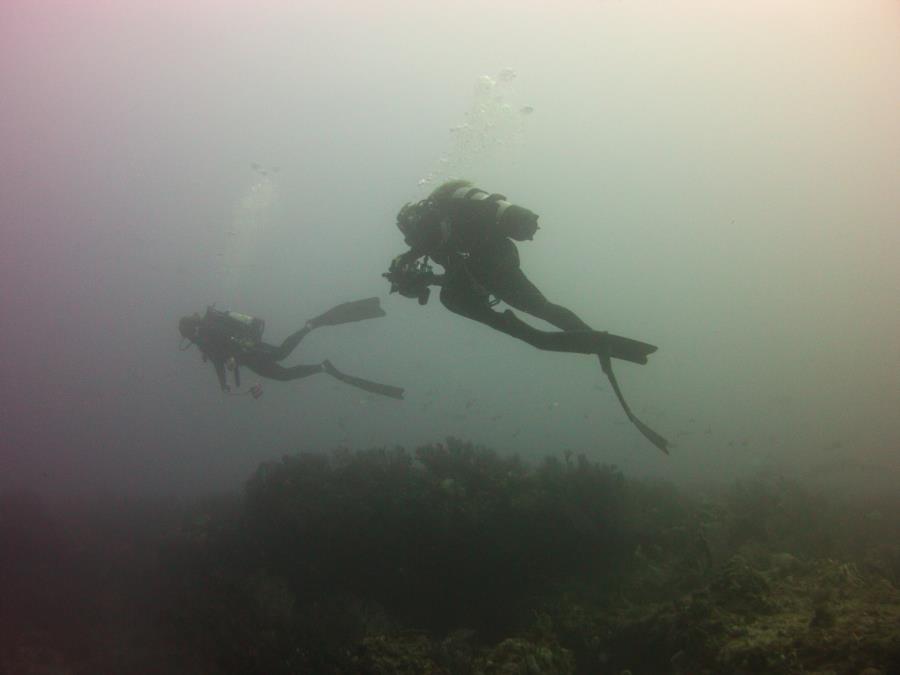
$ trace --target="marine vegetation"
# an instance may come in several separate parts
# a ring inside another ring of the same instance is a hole
[[[411,451],[395,448],[288,455],[258,467],[239,496],[179,505],[123,505],[89,508],[78,524],[71,508],[58,523],[44,508],[27,500],[1,502],[0,533],[22,553],[1,570],[19,589],[1,607],[0,672],[266,673],[488,675],[799,673],[874,675],[900,672],[900,534],[896,521],[880,515],[896,511],[897,495],[839,495],[815,490],[786,475],[760,475],[729,486],[678,489],[668,484],[626,479],[618,469],[569,452],[533,463],[452,438]],[[68,571],[64,582],[36,562],[49,556]],[[66,538],[78,531],[77,546]]]

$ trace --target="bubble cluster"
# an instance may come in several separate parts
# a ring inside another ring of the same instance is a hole
[[[418,181],[419,186],[429,185],[454,176],[466,171],[476,164],[497,152],[521,145],[524,140],[527,118],[535,112],[532,106],[518,104],[514,83],[518,74],[511,68],[504,68],[494,77],[482,75],[476,79],[473,90],[472,103],[463,120],[449,129],[449,148],[438,160],[435,167]]]

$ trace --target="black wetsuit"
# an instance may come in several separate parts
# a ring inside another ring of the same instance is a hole
[[[439,212],[423,220],[417,232],[405,240],[412,250],[404,256],[410,259],[427,255],[446,269],[441,286],[440,301],[450,311],[485,324],[542,349],[595,353],[600,341],[603,334],[596,333],[571,310],[549,301],[521,269],[519,255],[515,242],[503,233],[497,223],[497,202],[492,200],[474,200],[452,197],[439,203]],[[490,295],[512,307],[544,320],[563,331],[590,332],[579,339],[536,329],[521,321],[510,312],[499,312],[491,307]],[[525,221],[536,221],[537,215],[521,207],[511,207],[507,215]]]
[[[231,334],[208,314],[200,326],[198,344],[205,358],[213,362],[222,389],[227,389],[226,374],[226,363],[232,357],[235,362],[234,372],[236,385],[240,387],[240,367],[244,366],[260,376],[280,381],[288,381],[302,378],[323,371],[321,364],[286,367],[282,366],[278,363],[288,357],[312,328],[307,326],[291,334],[278,346],[260,341],[254,344],[245,345],[235,340]]]
[[[237,358],[238,363],[246,366],[252,371],[261,376],[280,381],[288,381],[302,378],[322,371],[322,365],[298,365],[290,367],[281,366],[279,362],[289,356],[311,329],[307,326],[284,339],[280,346],[275,346],[265,342],[261,342],[253,349]]]
[[[226,379],[226,364],[233,359],[235,383],[240,388],[240,367],[245,366],[260,376],[279,381],[297,380],[317,373],[324,372],[344,383],[369,392],[402,400],[404,392],[402,388],[375,382],[343,373],[327,360],[320,364],[285,367],[278,363],[288,357],[310,331],[321,325],[334,325],[385,314],[379,307],[373,310],[372,305],[377,305],[377,298],[372,298],[374,304],[366,300],[340,305],[324,315],[312,319],[301,329],[291,334],[278,346],[261,341],[263,322],[251,317],[243,317],[246,323],[228,318],[230,313],[220,312],[211,308],[200,322],[195,341],[202,352],[204,360],[211,360],[215,367],[220,386],[225,391],[229,390]],[[347,315],[347,306],[353,306],[367,315],[352,317]],[[345,315],[338,320],[333,313],[343,309]]]
[[[526,312],[551,324],[564,331],[590,330],[589,326],[574,313],[566,307],[550,302],[521,269],[518,251],[515,243],[507,237],[496,237],[487,241],[478,249],[470,253],[459,273],[449,272],[440,294],[441,303],[452,311],[479,320],[486,319],[485,308],[496,314],[486,301],[485,291],[515,309]]]

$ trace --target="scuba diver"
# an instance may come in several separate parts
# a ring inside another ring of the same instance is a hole
[[[644,365],[649,355],[658,349],[653,345],[592,329],[572,311],[549,301],[521,270],[516,241],[532,240],[538,229],[538,215],[528,209],[508,202],[504,195],[486,193],[465,180],[453,180],[440,185],[424,200],[403,206],[397,217],[397,225],[411,250],[396,257],[384,277],[391,281],[391,291],[427,303],[432,285],[440,286],[440,301],[450,311],[482,323],[543,350],[597,355],[619,401],[630,420],[656,447],[668,454],[669,442],[638,419],[625,402],[611,366],[611,359],[616,358]],[[521,320],[510,310],[498,311],[493,308],[499,301],[555,325],[561,331],[541,331]],[[429,258],[444,268],[444,274],[434,274]]]
[[[289,381],[324,372],[345,383],[369,392],[398,399],[403,399],[403,388],[376,383],[342,373],[327,359],[320,364],[285,367],[278,363],[288,357],[306,335],[315,328],[336,325],[384,316],[377,297],[342,304],[306,322],[304,327],[288,336],[279,346],[262,341],[265,322],[261,319],[230,311],[221,311],[209,306],[203,316],[198,313],[179,319],[179,333],[190,342],[183,350],[194,344],[200,349],[204,362],[212,360],[222,391],[230,393],[231,389],[226,380],[226,368],[233,372],[236,386],[240,388],[240,368],[244,366],[262,377],[280,381]],[[262,389],[254,389],[250,391],[257,399]]]

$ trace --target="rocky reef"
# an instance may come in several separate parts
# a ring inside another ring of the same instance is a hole
[[[533,464],[454,439],[409,451],[399,448],[293,455],[262,465],[248,481],[242,496],[198,503],[140,520],[130,510],[94,540],[117,556],[94,556],[95,571],[81,548],[59,543],[71,528],[57,523],[49,540],[37,542],[18,514],[0,522],[36,559],[61,546],[84,574],[79,594],[67,591],[69,617],[80,616],[81,643],[60,645],[46,627],[54,592],[45,572],[37,572],[44,604],[24,622],[14,603],[35,603],[22,588],[36,566],[6,561],[6,577],[20,580],[17,595],[1,609],[0,672],[300,673],[387,675],[749,674],[888,675],[900,671],[900,524],[880,514],[898,512],[898,495],[843,495],[815,489],[785,475],[761,475],[735,484],[684,490],[666,484],[626,479],[617,469],[568,453]]]

